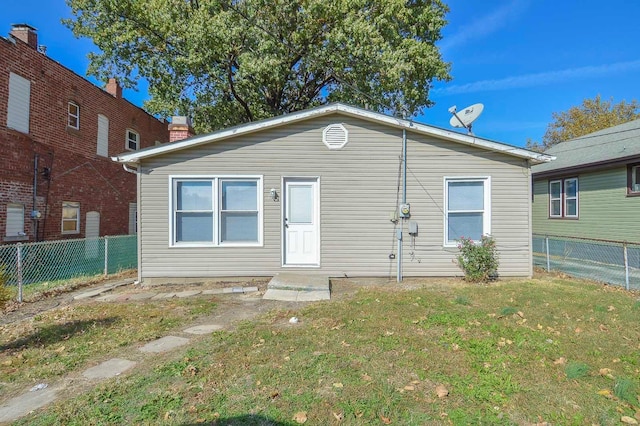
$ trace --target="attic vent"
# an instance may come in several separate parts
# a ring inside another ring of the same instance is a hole
[[[324,129],[323,134],[323,143],[330,149],[341,149],[348,141],[348,132],[346,128],[341,124],[331,124]]]

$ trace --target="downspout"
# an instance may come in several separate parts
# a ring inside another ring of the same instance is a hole
[[[141,223],[140,208],[141,196],[140,192],[141,186],[141,180],[140,165],[135,169],[130,167],[125,163],[123,163],[123,169],[128,172],[136,175],[136,226],[137,260],[137,280],[133,283],[136,285],[142,283],[141,260],[141,240],[140,235]]]
[[[34,156],[34,160],[33,183],[33,199],[31,217],[33,221],[34,231],[34,237],[35,241],[38,241],[38,222],[36,214],[37,208],[37,182],[39,159],[39,154],[36,153]]]
[[[402,155],[403,171],[402,175],[403,185],[402,204],[406,204],[407,176],[407,146],[406,129],[403,127],[402,134]],[[401,228],[397,231],[398,249],[397,276],[397,282],[402,282],[403,278],[403,228],[405,219],[401,217]],[[399,206],[395,207],[399,209]]]

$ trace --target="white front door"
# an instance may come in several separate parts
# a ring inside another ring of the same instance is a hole
[[[288,266],[319,266],[319,187],[317,178],[284,178],[284,208],[283,212],[284,234],[284,264]]]

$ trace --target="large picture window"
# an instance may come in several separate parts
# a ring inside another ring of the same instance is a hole
[[[573,177],[564,179],[553,180],[549,182],[549,217],[554,218],[578,218],[578,178]]]
[[[490,234],[491,215],[490,208],[490,178],[445,178],[445,245],[449,246],[454,245],[463,237],[470,238],[475,241],[479,241],[483,235]]]
[[[180,246],[189,245],[252,245],[261,244],[261,227],[262,183],[259,177],[215,177],[211,178],[172,178],[172,245]]]

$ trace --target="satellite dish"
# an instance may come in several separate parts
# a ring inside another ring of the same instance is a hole
[[[452,106],[448,111],[453,115],[450,120],[450,125],[454,127],[463,127],[467,129],[469,134],[472,134],[472,123],[480,116],[484,108],[484,104],[478,103],[470,106],[466,108],[459,112],[456,112],[456,106]]]

